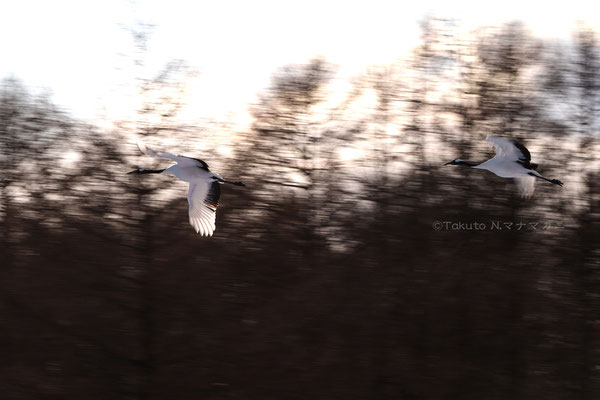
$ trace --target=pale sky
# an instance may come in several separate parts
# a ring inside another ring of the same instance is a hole
[[[407,55],[418,39],[420,22],[426,14],[457,19],[466,30],[481,26],[497,25],[512,20],[522,20],[535,35],[548,38],[568,39],[579,20],[600,31],[600,1],[541,1],[521,0],[485,1],[437,0],[415,1],[331,1],[319,0],[287,1],[163,1],[5,0],[0,3],[0,78],[13,74],[32,87],[50,89],[54,103],[71,111],[77,117],[93,120],[104,116],[110,119],[130,117],[135,110],[135,73],[133,68],[134,46],[125,27],[135,27],[137,22],[152,23],[155,27],[150,40],[146,63],[148,70],[155,71],[174,58],[183,59],[200,74],[190,84],[188,101],[198,117],[222,120],[244,114],[248,103],[253,101],[257,93],[268,85],[271,74],[284,64],[305,62],[318,55],[340,66],[340,73],[349,76],[359,73],[370,65],[388,63]]]

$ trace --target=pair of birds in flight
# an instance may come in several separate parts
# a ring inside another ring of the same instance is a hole
[[[225,183],[240,186],[245,186],[242,182],[226,180],[216,173],[210,171],[207,163],[199,159],[162,152],[155,152],[140,141],[138,145],[141,152],[147,155],[171,160],[177,163],[165,169],[154,170],[142,168],[138,168],[128,173],[144,174],[157,173],[167,173],[189,183],[188,199],[189,207],[189,220],[196,232],[203,236],[212,236],[215,229],[216,211],[221,194],[220,185]],[[531,156],[526,147],[516,141],[500,137],[491,136],[486,139],[493,145],[496,153],[495,157],[482,163],[476,163],[459,159],[458,158],[443,165],[462,165],[477,169],[487,170],[503,178],[514,178],[521,196],[528,197],[533,194],[535,179],[541,179],[562,186],[561,180],[544,178],[537,170],[538,165],[531,162]]]

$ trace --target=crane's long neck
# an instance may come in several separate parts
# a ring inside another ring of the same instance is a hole
[[[166,170],[164,169],[156,170],[141,168],[137,168],[137,169],[130,172],[128,173],[130,174],[134,173],[141,174],[160,173],[161,173]]]
[[[461,160],[457,160],[456,163],[456,165],[462,165],[471,167],[475,167],[476,166],[480,164],[478,163],[477,163],[469,161]]]

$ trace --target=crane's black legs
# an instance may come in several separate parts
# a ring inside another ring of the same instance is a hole
[[[155,170],[141,168],[137,168],[137,169],[130,172],[128,174],[136,173],[139,174],[160,173],[162,173],[164,170],[165,169]]]
[[[238,186],[245,186],[245,184],[243,182],[239,181],[230,181],[223,179],[219,179],[219,182],[226,183]]]
[[[536,175],[532,173],[529,173],[529,175],[534,177],[542,179],[554,184],[556,184],[560,186],[563,186],[563,182],[557,179],[549,179],[542,176]]]

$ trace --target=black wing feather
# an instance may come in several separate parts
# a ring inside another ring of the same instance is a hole
[[[525,168],[533,170],[537,170],[538,165],[534,163],[531,163],[531,157],[530,153],[526,147],[520,143],[516,141],[513,140],[512,142],[519,151],[521,152],[522,156],[520,156],[518,161],[516,162],[524,166]]]
[[[191,157],[186,157],[192,159],[200,163],[201,164],[200,168],[209,172],[209,165],[204,161],[203,160]]]
[[[218,181],[214,181],[211,186],[204,200],[204,204],[211,210],[216,211],[218,206],[221,193],[220,184]]]
[[[530,153],[526,147],[520,143],[516,141],[512,141],[512,142],[517,148],[522,153],[523,157],[519,157],[521,160],[529,162],[531,161],[531,157]]]

